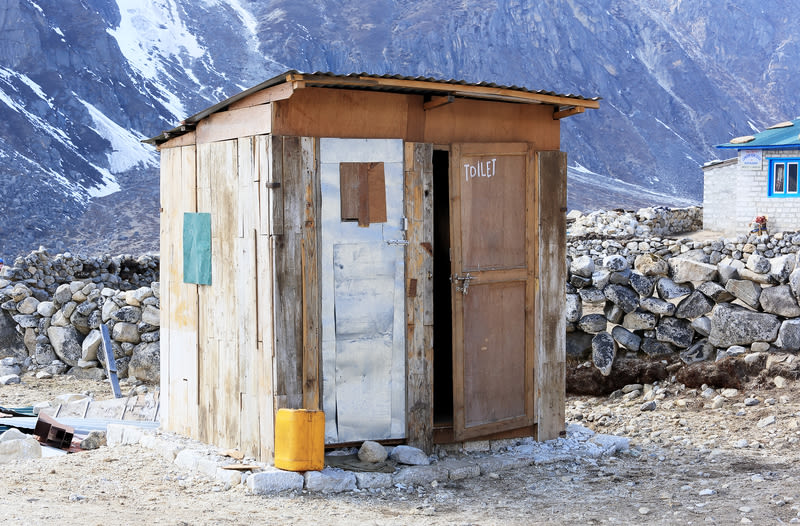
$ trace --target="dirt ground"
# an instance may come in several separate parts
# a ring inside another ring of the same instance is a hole
[[[62,456],[0,465],[0,516],[5,524],[71,524],[94,525],[123,524],[364,524],[368,525],[615,524],[782,524],[796,521],[800,504],[800,384],[789,382],[780,389],[772,385],[753,391],[745,390],[716,402],[722,407],[712,408],[715,396],[703,397],[700,389],[690,390],[669,382],[655,388],[655,411],[641,411],[644,398],[637,394],[615,398],[567,397],[567,423],[578,423],[596,431],[630,438],[631,450],[612,458],[563,460],[429,487],[327,495],[307,493],[278,496],[250,496],[241,485],[226,490],[220,482],[183,470],[146,449],[135,446],[108,447]],[[59,377],[47,380],[25,377],[20,385],[0,386],[0,406],[23,406],[67,392],[91,391],[98,400],[112,396],[107,384]],[[754,405],[745,405],[746,397],[759,401]]]

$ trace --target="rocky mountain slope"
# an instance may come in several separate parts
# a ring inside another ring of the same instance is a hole
[[[629,2],[570,0],[480,2],[476,0],[366,0],[358,3],[323,0],[0,0],[0,256],[11,257],[45,244],[52,251],[158,251],[158,153],[139,142],[226,97],[285,70],[390,73],[495,82],[605,98],[600,109],[563,121],[563,143],[570,156],[569,208],[634,207],[649,204],[684,205],[702,200],[701,163],[719,156],[713,145],[795,115],[793,97],[800,79],[791,73],[800,56],[792,2],[635,0]]]

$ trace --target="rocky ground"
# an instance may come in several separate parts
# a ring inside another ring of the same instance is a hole
[[[547,524],[729,524],[736,523],[777,524],[797,522],[800,509],[800,382],[775,378],[735,390],[690,389],[669,381],[653,386],[631,385],[609,397],[567,397],[567,418],[573,432],[580,426],[630,439],[630,449],[615,455],[590,457],[569,448],[569,439],[532,465],[454,482],[443,481],[426,486],[325,495],[312,493],[265,496],[249,495],[243,485],[227,488],[218,481],[185,470],[140,446],[107,447],[69,455],[7,464],[0,467],[0,514],[6,524],[225,524]],[[0,406],[24,406],[68,392],[90,392],[97,400],[112,396],[107,383],[61,377],[39,380],[25,375],[21,384],[0,386]]]

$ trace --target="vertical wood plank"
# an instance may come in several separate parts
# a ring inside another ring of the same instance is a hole
[[[282,231],[275,230],[274,242],[275,274],[274,305],[275,303],[275,346],[276,360],[275,391],[277,407],[301,408],[303,403],[302,350],[303,341],[302,308],[302,228],[305,218],[305,199],[302,175],[302,150],[299,137],[272,138],[282,143],[281,182],[282,205],[280,219],[276,214],[275,221],[282,219]],[[277,158],[275,145],[273,141],[273,159]]]
[[[162,156],[162,203],[163,215],[161,224],[162,262],[161,266],[162,298],[167,301],[162,303],[162,361],[165,369],[162,373],[162,383],[166,380],[162,413],[170,430],[190,435],[195,432],[196,412],[197,372],[197,286],[183,283],[182,276],[183,261],[182,232],[184,212],[194,212],[196,208],[195,195],[196,179],[195,146],[164,149]]]
[[[565,345],[566,323],[563,315],[565,304],[563,285],[566,279],[565,253],[566,249],[566,154],[559,151],[539,151],[537,155],[537,200],[539,219],[539,248],[536,304],[538,312],[535,375],[538,406],[537,440],[542,441],[556,438],[565,430]]]
[[[258,408],[258,360],[257,329],[257,291],[253,284],[256,280],[256,263],[257,251],[256,242],[258,223],[257,204],[258,192],[257,145],[255,136],[238,139],[238,183],[237,187],[239,207],[240,236],[235,240],[237,257],[236,265],[235,294],[238,316],[238,341],[239,415],[238,444],[246,455],[260,455],[260,430]]]
[[[304,218],[302,242],[302,258],[303,354],[302,358],[303,368],[303,408],[316,410],[320,409],[321,367],[321,298],[319,258],[320,249],[321,201],[320,180],[318,166],[318,142],[311,138],[302,138],[300,143],[301,151],[301,173],[304,192]]]
[[[198,372],[199,382],[202,387],[198,394],[198,431],[199,441],[210,442],[211,419],[213,414],[213,403],[216,397],[214,389],[215,379],[212,375],[215,369],[209,362],[209,348],[213,333],[212,326],[214,322],[214,316],[210,308],[213,303],[213,296],[210,292],[210,286],[198,287],[199,306],[198,319]],[[197,145],[197,212],[211,213],[211,189],[209,165],[210,145]],[[214,266],[212,253],[212,284],[214,278],[213,274]]]
[[[405,143],[404,171],[405,216],[408,220],[407,238],[409,242],[406,252],[406,291],[414,290],[414,294],[407,294],[406,302],[407,330],[406,346],[407,354],[407,436],[409,444],[430,453],[433,446],[433,335],[432,314],[433,306],[432,283],[433,261],[432,255],[433,231],[433,185],[432,162],[433,148],[431,144]]]
[[[282,144],[270,137],[256,137],[257,146],[256,150],[259,178],[261,182],[258,189],[259,203],[260,229],[256,238],[256,256],[257,268],[255,286],[257,293],[257,342],[258,348],[257,381],[258,412],[260,440],[259,458],[265,462],[272,462],[274,457],[274,419],[276,407],[274,385],[275,333],[274,326],[276,318],[274,279],[273,222],[275,211],[275,195],[278,189],[274,188],[274,182],[280,182],[281,173],[274,173],[276,166],[274,162],[275,156],[282,158]],[[273,149],[279,147],[277,154]]]

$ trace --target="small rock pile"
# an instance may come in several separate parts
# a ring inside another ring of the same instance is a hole
[[[324,493],[336,493],[350,491],[365,491],[377,494],[395,490],[406,491],[413,488],[436,487],[441,484],[482,476],[498,480],[500,473],[533,465],[545,465],[568,461],[596,465],[598,459],[609,458],[622,454],[639,455],[631,449],[629,439],[595,432],[578,424],[567,425],[565,437],[539,443],[530,438],[483,441],[442,446],[430,458],[422,450],[407,446],[386,447],[373,442],[360,449],[368,449],[370,458],[389,458],[395,466],[387,471],[356,471],[327,467],[319,471],[294,472],[278,469],[250,458],[243,458],[244,466],[240,471],[230,449],[225,451],[175,435],[124,424],[109,424],[106,437],[108,447],[138,445],[155,451],[181,468],[217,479],[225,490],[244,486],[250,493],[263,494],[306,491]],[[354,450],[342,450],[341,454],[352,454]]]
[[[5,268],[0,276],[0,341],[6,358],[0,368],[0,382],[4,377],[18,375],[22,369],[37,370],[40,376],[68,373],[83,377],[101,379],[105,376],[100,325],[105,324],[109,331],[119,378],[131,376],[149,382],[159,382],[160,310],[157,256],[146,256],[136,259],[126,256],[90,258],[65,254],[50,258],[43,248],[24,258],[17,258],[13,267]]]
[[[636,212],[631,211],[617,210],[608,211],[602,210],[595,211],[585,215],[579,211],[572,211],[567,215],[568,227],[567,235],[571,237],[598,236],[605,238],[628,238],[635,237],[668,236],[684,232],[696,231],[702,229],[702,207],[693,206],[686,208],[650,207],[641,209]]]
[[[713,264],[711,255],[705,249],[696,249],[668,259],[651,252],[637,256],[631,269],[627,258],[617,254],[604,257],[601,267],[596,266],[593,257],[586,255],[570,258],[567,288],[567,356],[581,361],[591,354],[591,363],[604,376],[611,375],[620,351],[643,354],[652,359],[678,358],[686,364],[752,353],[785,352],[794,353],[800,350],[800,268],[796,269],[797,257],[793,253],[770,258],[751,252],[745,262],[728,256]]]

